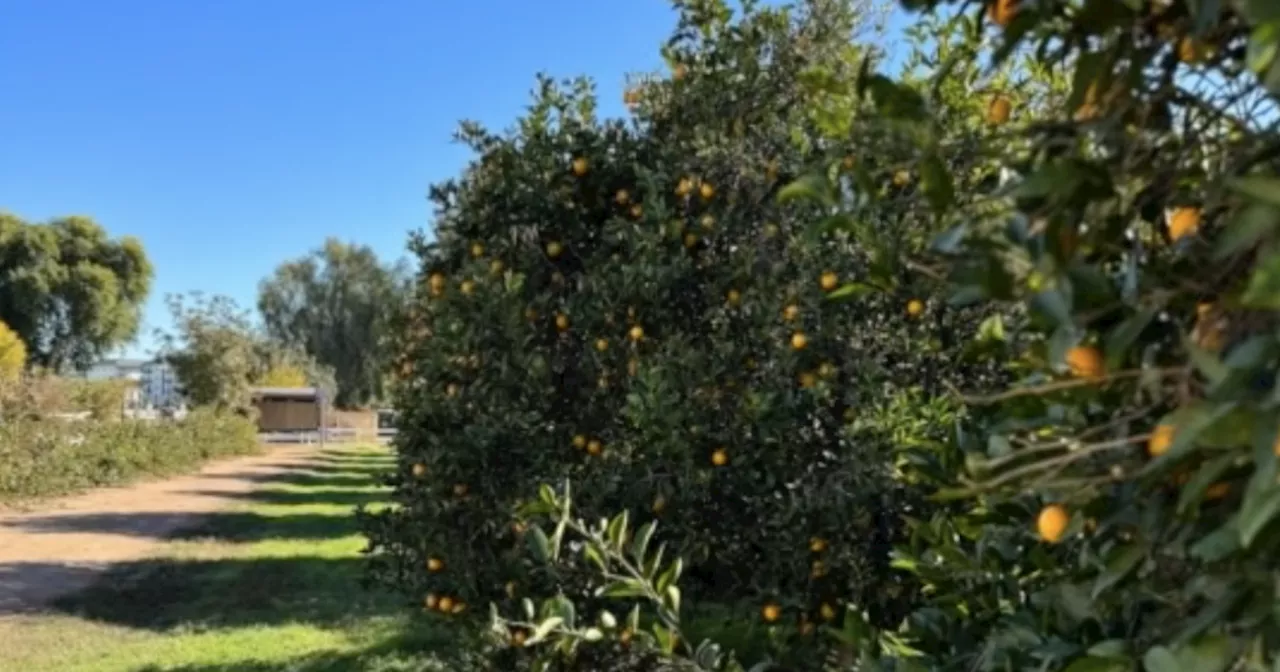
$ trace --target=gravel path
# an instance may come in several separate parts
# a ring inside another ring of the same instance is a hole
[[[33,511],[0,510],[0,616],[38,610],[55,598],[87,586],[112,563],[143,559],[155,555],[169,535],[199,523],[202,516],[228,508],[239,501],[236,496],[255,490],[272,476],[305,467],[318,457],[319,449],[316,445],[294,445],[270,448],[263,454],[208,463],[198,474],[92,491],[84,494],[42,502]]]

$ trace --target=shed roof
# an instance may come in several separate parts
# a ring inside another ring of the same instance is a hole
[[[251,390],[253,398],[293,399],[316,400],[319,396],[317,388],[313,387],[290,388],[282,387],[256,387]]]

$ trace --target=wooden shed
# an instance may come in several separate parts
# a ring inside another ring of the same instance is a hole
[[[258,413],[258,430],[265,433],[286,432],[314,432],[319,430],[324,418],[324,398],[317,388],[293,388],[259,387],[252,390],[253,405]]]

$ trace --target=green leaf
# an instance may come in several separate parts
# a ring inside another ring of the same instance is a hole
[[[1182,672],[1178,660],[1169,649],[1161,646],[1156,646],[1147,651],[1143,658],[1143,665],[1146,672]]]
[[[1215,385],[1223,381],[1230,373],[1228,367],[1214,354],[1198,346],[1189,338],[1184,338],[1183,343],[1192,364],[1197,370],[1211,385]]]
[[[525,640],[525,646],[531,646],[544,640],[557,628],[563,624],[563,620],[559,617],[553,616],[545,620],[538,624],[532,634]]]
[[[608,525],[606,533],[606,538],[610,545],[616,550],[621,551],[626,540],[629,512],[625,510],[616,516]]]
[[[1276,206],[1280,206],[1280,178],[1259,176],[1250,176],[1233,179],[1227,185],[1239,193],[1260,202],[1266,203]]]
[[[1091,599],[1096,600],[1109,588],[1120,581],[1138,566],[1145,557],[1148,550],[1145,544],[1133,544],[1126,546],[1117,547],[1110,552],[1103,571],[1096,580],[1091,595]]]
[[[1127,644],[1125,640],[1121,639],[1111,639],[1099,642],[1088,649],[1087,653],[1092,656],[1106,658],[1127,659]]]
[[[840,300],[864,296],[881,290],[873,286],[864,283],[855,282],[846,284],[827,295],[827,300]]]
[[[668,567],[658,578],[655,584],[659,593],[665,592],[668,587],[678,582],[683,566],[683,561],[680,557],[676,557]]]
[[[531,526],[526,536],[529,545],[534,554],[535,558],[541,562],[546,562],[550,560],[552,555],[550,542],[548,538],[539,526]]]
[[[1239,537],[1242,547],[1247,549],[1261,532],[1280,510],[1280,484],[1268,490],[1261,492],[1250,492],[1241,505],[1238,523]]]
[[[1208,635],[1200,638],[1195,642],[1180,649],[1177,654],[1179,672],[1221,672],[1227,668],[1234,658],[1234,649],[1230,639],[1222,635]]]
[[[777,200],[780,204],[795,201],[815,201],[827,206],[835,206],[835,200],[829,180],[823,175],[818,173],[808,173],[780,189],[777,195]]]
[[[678,614],[681,604],[681,592],[677,585],[669,585],[666,589],[664,597],[666,604],[665,606],[674,613]]]
[[[594,543],[590,542],[583,545],[583,552],[584,556],[602,571],[607,571],[607,565],[599,550]]]
[[[1248,285],[1240,298],[1241,305],[1245,307],[1264,309],[1280,309],[1280,252],[1272,252],[1256,263]],[[1280,182],[1277,182],[1277,189],[1280,189]]]
[[[1246,54],[1246,64],[1251,70],[1260,75],[1268,71],[1276,59],[1277,55],[1280,51],[1280,21],[1256,25],[1251,35]]]
[[[1139,473],[1144,476],[1162,470],[1168,465],[1179,460],[1194,449],[1200,436],[1210,427],[1236,409],[1238,404],[1232,402],[1222,403],[1202,402],[1182,408],[1161,422],[1177,427],[1172,443],[1166,452],[1147,464]]]
[[[604,638],[604,633],[599,629],[594,627],[590,627],[583,631],[582,635],[585,640],[589,642],[594,642],[599,641]]]
[[[1121,323],[1108,334],[1105,343],[1106,362],[1109,369],[1114,369],[1118,368],[1130,346],[1134,343],[1159,311],[1158,307],[1147,307],[1141,309]]]
[[[643,562],[646,553],[651,539],[656,529],[656,521],[650,521],[639,528],[636,533],[633,540],[631,552],[634,559],[638,562]]]
[[[1190,555],[1204,562],[1215,562],[1228,556],[1240,549],[1240,537],[1237,525],[1238,517],[1234,517],[1225,524],[1196,542],[1189,549]]]
[[[1253,247],[1262,239],[1273,233],[1280,222],[1280,210],[1271,204],[1256,203],[1249,206],[1239,213],[1225,229],[1214,250],[1214,259],[1221,260]]]
[[[614,582],[603,587],[597,591],[598,595],[605,597],[642,597],[646,595],[644,587],[639,581],[631,579],[625,579]]]
[[[674,651],[675,639],[672,632],[661,624],[653,623],[652,630],[662,652],[670,654]]]

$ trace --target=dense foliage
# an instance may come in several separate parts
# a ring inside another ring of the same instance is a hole
[[[849,16],[838,3],[810,2],[798,14],[690,0],[665,51],[671,77],[643,79],[627,92],[634,123],[596,122],[585,84],[567,91],[545,82],[529,116],[508,136],[463,129],[481,158],[460,181],[436,189],[441,214],[435,245],[419,245],[424,271],[399,366],[402,427],[396,509],[368,520],[376,574],[448,614],[488,600],[498,640],[516,644],[494,666],[501,669],[741,669],[738,660],[789,669],[1046,669],[1216,672],[1273,669],[1280,643],[1275,594],[1280,509],[1276,317],[1280,304],[1280,5],[1265,0],[904,2],[920,14],[904,76],[884,75],[873,55],[848,44]]]
[[[226,410],[240,410],[249,408],[252,387],[263,383],[267,376],[289,376],[285,382],[294,383],[301,377],[305,385],[318,386],[332,393],[334,385],[332,372],[297,350],[282,345],[271,339],[253,323],[249,314],[228,297],[194,295],[187,297],[169,296],[169,306],[173,317],[174,331],[161,333],[162,355],[171,366],[187,400],[194,405]]]
[[[82,217],[59,218],[46,223],[29,223],[9,213],[0,212],[0,320],[14,330],[26,345],[30,363],[57,372],[86,368],[104,353],[131,340],[139,330],[142,306],[149,292],[153,270],[140,242],[130,236],[112,240],[95,221]]]
[[[391,324],[403,306],[408,285],[407,270],[400,265],[389,265],[380,260],[371,248],[330,239],[319,249],[305,257],[282,264],[259,286],[258,307],[266,333],[277,344],[304,353],[333,372],[337,390],[336,404],[343,407],[367,405],[384,397],[384,377],[389,366],[393,341],[390,337]]]
[[[118,422],[74,421],[55,419],[6,418],[0,424],[0,500],[14,500],[63,494],[94,487],[124,483],[144,477],[171,475],[188,470],[211,458],[255,453],[260,447],[253,422],[237,416],[219,414],[209,410],[197,409],[178,422],[123,421]]]

